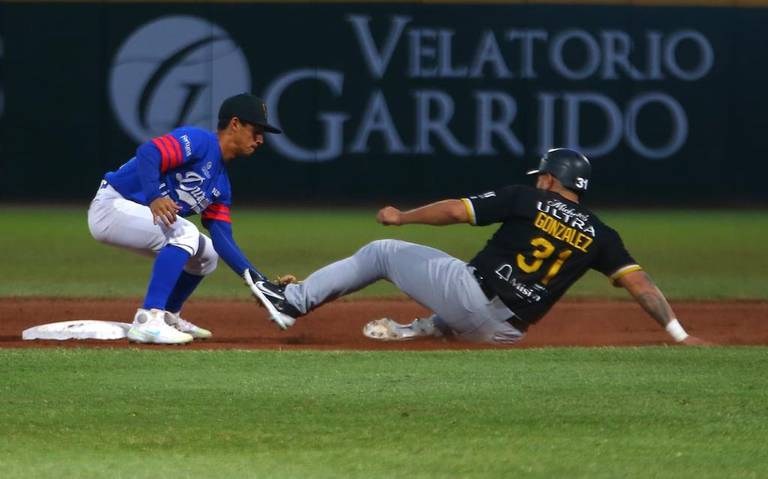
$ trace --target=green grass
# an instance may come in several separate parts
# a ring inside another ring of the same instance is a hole
[[[4,479],[17,478],[307,477],[424,478],[464,477],[705,478],[759,478],[768,468],[764,445],[768,435],[768,392],[765,387],[766,348],[670,348],[665,347],[432,352],[380,352],[176,351],[58,349],[0,350],[0,468]]]
[[[768,228],[768,215],[763,211],[607,211],[601,216],[621,233],[630,251],[671,298],[723,299],[768,299],[768,276],[765,272],[768,261],[768,248],[764,248],[764,236]],[[86,209],[80,208],[0,208],[5,232],[0,238],[0,250],[5,252],[0,279],[0,296],[143,296],[151,265],[149,260],[127,252],[102,245],[91,239],[86,225]],[[235,237],[247,255],[261,270],[270,275],[292,272],[301,277],[330,262],[349,255],[372,239],[397,238],[434,246],[467,261],[483,246],[496,227],[479,228],[460,225],[445,227],[411,226],[396,228],[377,225],[374,220],[375,210],[295,210],[252,209],[234,211]],[[244,297],[246,293],[239,279],[222,263],[220,269],[203,283],[196,297]],[[601,274],[590,273],[572,289],[571,296],[626,297],[625,291],[611,288]],[[382,282],[358,293],[366,297],[398,294],[389,284]]]

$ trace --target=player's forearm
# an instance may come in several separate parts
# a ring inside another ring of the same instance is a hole
[[[650,316],[664,328],[670,321],[674,319],[674,312],[661,291],[644,271],[635,271],[619,279],[618,283],[623,286]]]
[[[401,213],[400,218],[401,224],[449,225],[459,223],[465,223],[469,221],[469,217],[466,208],[461,200],[450,199],[452,200],[444,200]]]
[[[647,313],[661,326],[665,327],[675,318],[673,310],[664,296],[658,288],[654,288],[642,291],[632,295],[636,300]]]
[[[207,220],[203,223],[209,230],[216,251],[220,258],[240,277],[245,269],[253,270],[258,275],[262,275],[247,259],[235,242],[232,233],[231,226],[227,223],[221,221]]]
[[[625,287],[633,297],[649,315],[671,335],[678,342],[683,341],[689,336],[679,323],[671,307],[663,294],[646,273],[642,271],[636,271],[626,275],[618,280],[619,284]]]

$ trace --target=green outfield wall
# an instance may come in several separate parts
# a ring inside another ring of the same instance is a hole
[[[592,4],[508,2],[171,2],[0,2],[0,200],[88,199],[102,175],[130,158],[138,144],[183,123],[213,128],[218,104],[225,97],[248,89],[266,98],[272,118],[285,130],[253,158],[230,167],[237,200],[260,201],[361,201],[388,198],[432,198],[476,192],[523,179],[523,172],[550,146],[568,146],[581,149],[594,160],[593,202],[673,204],[693,200],[711,203],[766,201],[768,81],[768,9],[760,2],[599,2]]]

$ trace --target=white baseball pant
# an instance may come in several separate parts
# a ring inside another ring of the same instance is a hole
[[[198,231],[197,225],[179,216],[172,225],[154,224],[153,216],[149,207],[126,199],[110,185],[103,182],[91,203],[88,212],[88,223],[91,234],[97,241],[133,251],[146,256],[155,256],[165,245],[173,245],[188,251],[191,256],[184,269],[187,273],[199,276],[208,275],[216,269],[218,258],[211,239]]]

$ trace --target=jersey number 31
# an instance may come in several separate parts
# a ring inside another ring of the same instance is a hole
[[[523,253],[518,254],[516,258],[518,267],[523,271],[527,273],[533,273],[537,271],[542,267],[543,263],[555,253],[555,246],[545,238],[541,237],[536,237],[529,242],[534,248],[532,252],[533,259],[530,263]],[[541,284],[546,285],[550,282],[553,277],[557,275],[565,261],[569,258],[573,251],[569,249],[564,249],[558,253],[553,263],[552,263],[543,279],[541,280]]]

